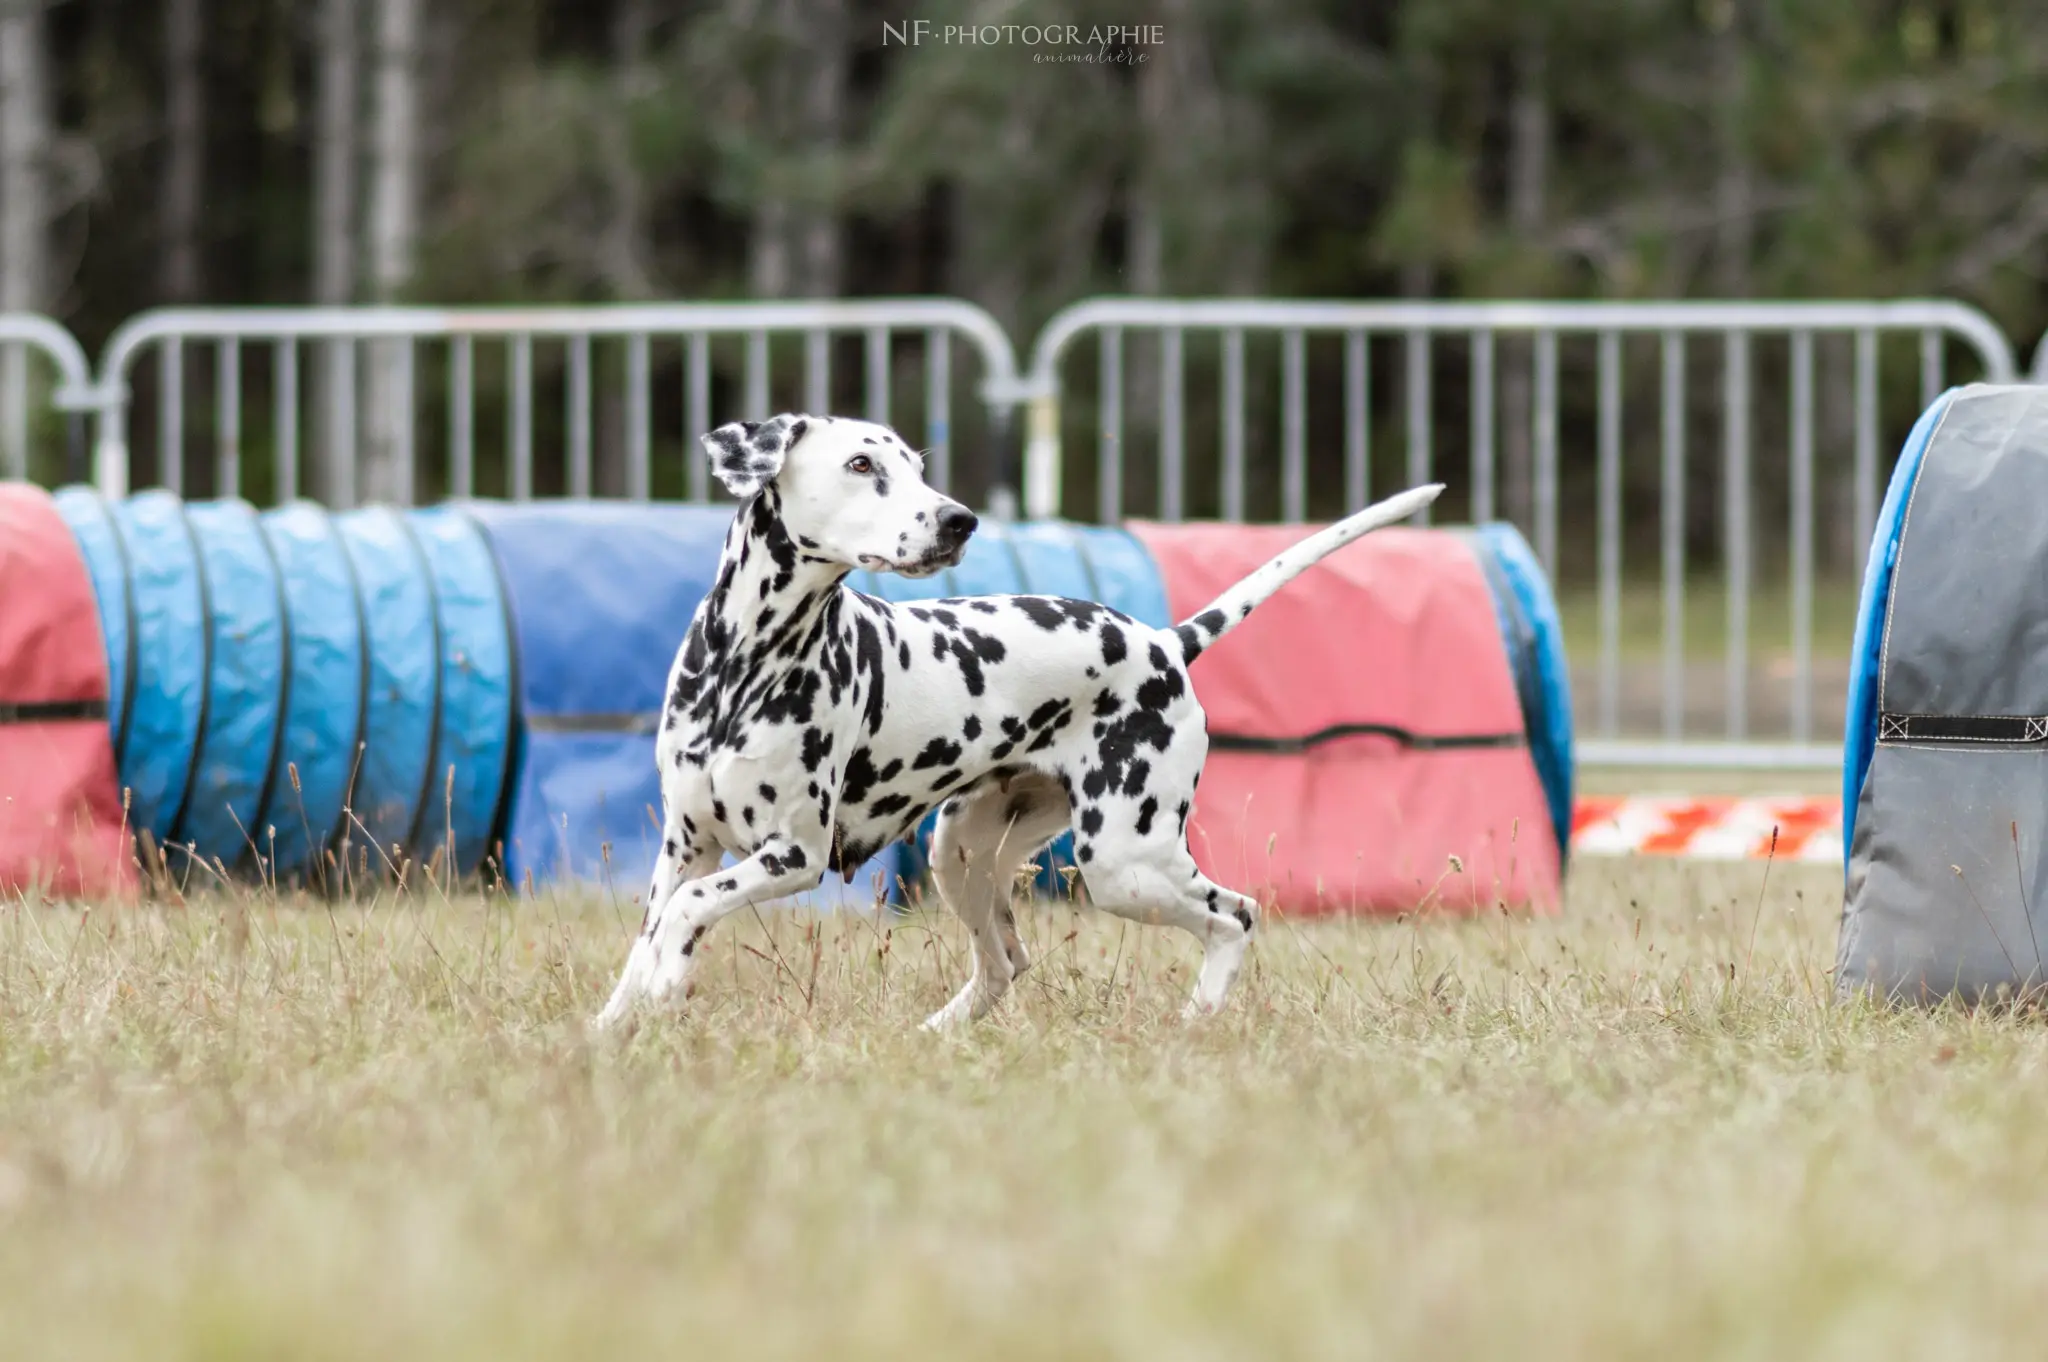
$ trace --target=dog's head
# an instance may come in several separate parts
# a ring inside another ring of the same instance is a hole
[[[848,566],[923,577],[958,563],[977,521],[970,510],[923,483],[923,459],[888,427],[865,421],[784,414],[766,421],[727,423],[702,438],[715,475],[734,496],[749,497],[772,484],[778,495],[782,525],[812,552]]]

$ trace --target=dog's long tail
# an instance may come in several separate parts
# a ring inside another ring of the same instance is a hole
[[[1293,545],[1226,591],[1205,609],[1175,628],[1186,661],[1191,662],[1249,615],[1253,609],[1324,557],[1370,532],[1399,522],[1433,502],[1443,490],[1443,484],[1430,484],[1400,493],[1370,506]]]

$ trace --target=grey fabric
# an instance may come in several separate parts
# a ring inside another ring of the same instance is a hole
[[[1888,607],[1879,695],[1882,712],[1957,715],[2048,715],[2048,386],[1975,386],[1957,392],[1932,435],[1905,513]]]
[[[1967,1002],[1995,995],[2002,985],[2018,990],[2048,981],[2039,948],[2048,944],[2048,755],[2037,749],[1992,750],[1879,745],[1860,798],[1837,961],[1837,986],[1846,991],[1866,988],[1900,1000],[1935,1001],[1953,992]]]
[[[1886,739],[1883,716],[2048,716],[2048,388],[1980,385],[1958,391],[1933,434],[1905,512],[1885,621],[1878,696],[1879,740],[1858,801],[1837,958],[1837,987],[1845,992],[1866,989],[1900,1000],[1933,1001],[1952,993],[1970,1002],[2048,982],[2040,948],[2048,943],[2048,856],[2048,744]]]

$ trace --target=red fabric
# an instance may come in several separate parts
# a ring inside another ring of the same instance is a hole
[[[56,897],[99,897],[128,893],[135,885],[135,868],[124,824],[108,721],[104,717],[0,723],[0,893],[36,888]],[[109,683],[105,647],[90,579],[77,545],[48,495],[29,484],[0,484],[0,704],[18,705],[107,699]]]
[[[1211,752],[1190,820],[1190,848],[1209,877],[1293,913],[1480,910],[1499,902],[1553,912],[1558,902],[1559,857],[1540,780],[1527,749],[1414,750],[1377,735],[1330,740],[1299,754]],[[1195,663],[1191,674],[1212,735],[1296,738],[1342,724],[1380,723],[1431,736],[1521,733],[1524,723],[1491,593],[1468,544],[1454,534],[1398,528],[1379,532],[1339,551],[1283,589]],[[1138,524],[1130,526],[1159,564],[1176,621],[1187,618],[1315,527]]]

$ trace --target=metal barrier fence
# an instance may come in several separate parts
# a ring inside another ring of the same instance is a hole
[[[45,379],[31,370],[30,357],[39,357],[55,374],[46,400],[52,409],[66,415],[67,438],[66,475],[75,478],[84,476],[85,416],[94,400],[91,372],[83,349],[67,330],[51,319],[36,314],[0,312],[0,479],[23,480],[30,476],[30,423],[32,411],[39,405],[30,395]]]
[[[1341,340],[1341,357],[1322,371],[1342,400],[1322,404],[1341,434],[1341,502],[1333,494],[1319,498],[1323,515],[1363,505],[1370,495],[1375,427],[1394,424],[1405,438],[1402,482],[1422,483],[1445,472],[1437,456],[1439,373],[1463,365],[1467,482],[1450,495],[1476,521],[1500,514],[1503,422],[1514,419],[1500,410],[1507,378],[1523,378],[1529,505],[1511,508],[1562,592],[1574,583],[1559,551],[1560,491],[1570,470],[1593,504],[1596,658],[1583,759],[1597,764],[1799,766],[1838,765],[1840,744],[1815,741],[1816,345],[1838,340],[1847,345],[1853,457],[1846,471],[1854,545],[1868,546],[1880,494],[1880,347],[1900,332],[1918,344],[1917,412],[1946,386],[1949,350],[1974,359],[1978,378],[2012,381],[2016,364],[2003,333],[1975,309],[1954,303],[1319,303],[1254,300],[1093,299],[1059,312],[1038,336],[1023,391],[1031,404],[1023,490],[1029,516],[1081,509],[1063,492],[1062,471],[1076,461],[1066,454],[1061,365],[1085,336],[1097,356],[1092,415],[1096,485],[1094,515],[1121,518],[1131,471],[1126,419],[1135,414],[1150,427],[1158,516],[1173,521],[1190,507],[1190,333],[1214,336],[1216,511],[1227,521],[1247,518],[1250,471],[1278,469],[1278,511],[1283,522],[1308,518],[1311,502],[1312,339]],[[1718,714],[1698,714],[1688,689],[1701,690],[1686,631],[1689,514],[1700,468],[1689,458],[1690,342],[1698,336],[1719,342],[1721,448],[1719,548],[1726,615]],[[1782,399],[1785,430],[1789,668],[1780,740],[1757,741],[1749,654],[1757,470],[1751,464],[1766,424],[1756,419],[1764,396]],[[1654,445],[1660,622],[1653,740],[1624,719],[1625,681],[1642,674],[1623,662],[1625,447]],[[1277,428],[1277,457],[1259,461],[1247,445],[1247,347],[1249,337],[1278,339],[1279,390],[1267,410]],[[1566,339],[1591,343],[1591,382],[1571,386],[1572,413],[1596,450],[1590,488],[1578,468],[1561,469],[1560,349]],[[1642,439],[1624,421],[1627,340],[1654,341],[1657,421]],[[1139,412],[1128,409],[1125,342],[1139,332],[1157,355],[1148,376],[1155,391]],[[1757,352],[1767,337],[1785,348],[1783,385],[1758,385]],[[1396,341],[1398,382],[1374,383],[1375,340]],[[1511,337],[1528,347],[1528,370],[1503,372],[1502,349]],[[1464,341],[1464,353],[1448,363],[1436,341],[1445,335]],[[1398,386],[1399,404],[1374,401],[1374,391]],[[1719,729],[1716,742],[1692,741],[1704,725]]]
[[[778,405],[835,408],[834,342],[857,339],[861,350],[859,403],[870,418],[890,422],[908,385],[921,400],[921,427],[898,420],[928,448],[931,476],[946,486],[956,437],[952,340],[961,337],[979,358],[998,448],[1016,370],[1010,341],[992,317],[972,304],[946,299],[463,309],[389,308],[164,310],[143,314],[117,329],[101,355],[96,479],[104,489],[126,488],[134,461],[128,438],[140,357],[155,350],[154,481],[179,492],[202,482],[215,495],[250,495],[243,455],[253,432],[268,436],[268,500],[298,494],[302,459],[301,347],[317,351],[314,432],[327,485],[314,489],[332,504],[351,505],[360,495],[407,504],[425,495],[468,496],[481,489],[479,449],[499,454],[495,492],[519,500],[543,490],[583,497],[600,490],[641,500],[657,493],[656,430],[673,431],[679,453],[669,494],[707,500],[711,483],[693,437],[724,419],[766,417]],[[187,350],[203,346],[212,351],[211,476],[195,477],[189,454]],[[594,402],[601,385],[616,399],[614,487],[599,490],[594,474]],[[537,342],[561,371],[558,403],[537,407]],[[502,398],[499,438],[480,442],[479,388],[488,386]],[[802,386],[777,380],[773,348],[802,345]],[[913,386],[897,382],[897,351],[918,351],[922,376]],[[656,406],[657,358],[674,363],[668,377],[680,399]],[[425,417],[420,388],[438,386],[446,412],[438,422]],[[419,350],[427,342],[444,351],[442,367],[423,381]],[[479,359],[480,344],[503,351],[495,376]],[[424,436],[440,456],[427,478],[419,457]],[[737,367],[713,344],[722,337],[741,342]],[[267,376],[244,353],[260,345],[270,350]],[[268,414],[247,395],[267,387]],[[618,361],[610,383],[601,382],[607,357]]]
[[[921,437],[935,482],[1000,509],[1011,486],[1008,416],[1019,401],[1031,408],[1022,476],[1027,514],[1121,519],[1135,490],[1158,517],[1303,520],[1369,500],[1376,469],[1404,484],[1461,471],[1441,512],[1516,519],[1557,581],[1573,639],[1584,760],[1596,764],[1829,767],[1839,755],[1826,733],[1840,687],[1816,685],[1817,518],[1853,560],[1837,578],[1859,577],[1891,451],[1948,377],[2014,380],[2014,352],[1989,318],[1959,303],[1385,303],[1094,299],[1059,312],[1039,334],[1025,374],[1002,328],[984,310],[954,299],[550,308],[217,309],[149,312],[123,325],[104,348],[96,379],[75,339],[48,318],[0,313],[0,478],[30,474],[31,411],[44,404],[64,417],[66,478],[85,475],[85,418],[97,420],[92,476],[110,494],[150,480],[183,491],[281,501],[306,489],[333,503],[472,495],[716,496],[692,437],[717,421],[795,407],[860,410]],[[1752,629],[1783,587],[1782,655],[1753,656]],[[962,424],[980,423],[982,487],[960,487]],[[979,359],[980,383],[969,386],[951,363],[956,337]],[[1719,574],[1711,607],[1687,606],[1705,566]],[[1718,423],[1718,457],[1694,457],[1698,428]],[[1061,369],[1091,345],[1096,364],[1068,383]],[[2032,354],[2031,378],[2048,383],[2048,336]],[[1092,499],[1064,485],[1092,465]],[[1718,646],[1689,636],[1718,614]],[[1624,565],[1654,562],[1648,585]]]

